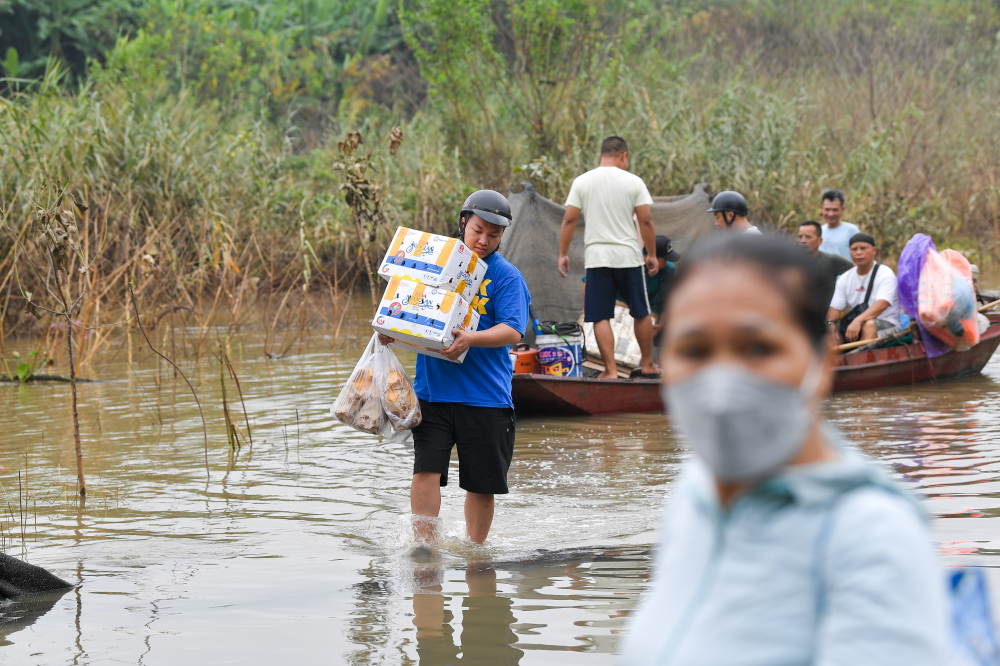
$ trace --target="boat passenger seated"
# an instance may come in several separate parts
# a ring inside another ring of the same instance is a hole
[[[865,233],[858,233],[850,238],[850,250],[854,267],[842,274],[838,280],[827,316],[827,323],[838,342],[851,342],[881,338],[900,332],[899,305],[897,290],[897,277],[889,267],[876,262],[877,246],[873,237]]]
[[[654,347],[658,347],[663,324],[659,321],[667,287],[676,269],[675,264],[680,258],[680,254],[673,248],[670,240],[666,235],[659,234],[655,236],[656,254],[660,270],[653,276],[647,271],[645,276],[647,296],[654,319],[653,328],[653,341]]]
[[[819,247],[823,244],[822,228],[820,224],[812,219],[801,224],[798,233],[798,243],[812,259],[822,278],[822,291],[820,295],[825,303],[831,303],[838,277],[853,267],[853,263],[838,254],[821,251]]]
[[[975,291],[978,305],[982,306],[993,303],[997,300],[997,293],[992,291],[982,292],[979,285],[980,269],[976,264],[970,264],[970,269],[972,274],[973,284]]]

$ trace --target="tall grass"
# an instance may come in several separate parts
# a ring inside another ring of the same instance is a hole
[[[0,196],[4,229],[0,234],[0,346],[5,332],[44,331],[54,349],[59,334],[27,318],[14,283],[13,243],[34,209],[29,195],[51,175],[90,207],[83,225],[88,251],[98,259],[87,278],[99,285],[79,315],[86,326],[118,319],[129,310],[124,276],[134,275],[146,325],[181,311],[223,313],[231,335],[248,320],[248,304],[265,298],[265,326],[279,356],[288,344],[273,330],[282,315],[300,322],[312,293],[332,294],[333,325],[342,320],[337,290],[364,285],[356,230],[339,190],[336,143],[357,129],[368,143],[382,143],[396,124],[405,137],[397,155],[378,160],[375,174],[386,197],[381,243],[398,223],[444,233],[453,227],[456,208],[470,191],[530,178],[543,194],[560,201],[576,175],[596,164],[600,139],[618,133],[629,140],[633,168],[657,195],[685,193],[697,181],[746,193],[755,222],[786,228],[817,215],[821,190],[835,186],[848,193],[847,217],[875,234],[891,256],[915,230],[926,231],[942,243],[1000,258],[1000,8],[973,0],[867,3],[856,0],[681,1],[624,3],[599,0],[548,0],[544,3],[414,0],[400,16],[429,97],[414,115],[410,97],[384,85],[385,54],[365,55],[365,39],[382,25],[384,3],[372,3],[339,70],[328,69],[303,39],[303,25],[315,27],[312,45],[337,37],[300,17],[289,23],[273,3],[192,3],[173,2],[132,37],[124,37],[82,84],[70,86],[55,63],[40,81],[0,100]],[[201,318],[193,348],[202,352],[210,322]],[[323,20],[342,27],[344,17],[330,9]]]
[[[173,306],[204,310],[245,306],[262,291],[286,290],[317,281],[349,281],[357,259],[357,237],[332,170],[336,147],[327,142],[312,151],[296,152],[291,139],[266,121],[243,117],[226,121],[185,95],[158,97],[107,76],[71,92],[59,84],[58,71],[52,69],[35,90],[0,102],[0,133],[8,139],[0,157],[0,199],[5,200],[6,233],[0,232],[0,293],[4,293],[8,325],[24,304],[13,284],[14,234],[21,234],[35,207],[29,195],[51,176],[91,206],[85,221],[87,249],[97,258],[92,277],[103,285],[82,322],[92,326],[99,302],[126,310],[124,276],[137,275],[137,292],[154,320]],[[407,139],[395,157],[380,165],[379,179],[388,184],[386,235],[399,223],[446,231],[451,213],[467,192],[453,154],[444,147],[437,124],[422,117],[403,127]],[[375,120],[360,126],[368,141],[379,141],[383,130]],[[40,292],[29,271],[20,270],[25,289]],[[39,252],[29,237],[25,239],[30,252]],[[230,322],[241,319],[234,310]]]
[[[473,19],[460,13],[478,9],[472,0],[457,4],[451,14],[437,11],[438,0],[422,0],[421,8],[404,16],[431,88],[432,109],[450,119],[455,136],[479,130],[483,139],[464,148],[488,152],[485,162],[514,165],[514,172],[534,179],[539,189],[557,200],[565,195],[573,177],[596,163],[597,146],[605,135],[620,134],[630,141],[633,168],[656,194],[683,194],[694,182],[709,181],[715,189],[735,188],[748,196],[755,221],[788,227],[817,215],[821,190],[833,186],[847,191],[849,216],[873,232],[892,255],[915,229],[1000,259],[1000,112],[1000,6],[970,1],[864,2],[860,0],[689,1],[618,6],[611,2],[547,2],[565,30],[548,32],[541,44],[573,44],[575,25],[595,29],[572,12],[620,10],[625,20],[607,16],[600,28],[604,47],[592,56],[600,65],[598,77],[582,66],[553,81],[534,78],[536,88],[573,87],[566,112],[548,132],[561,140],[542,146],[522,114],[533,92],[523,93],[523,63],[536,46],[508,39],[504,16],[495,13],[487,31],[506,58],[487,52],[484,58],[495,65],[485,77],[473,63],[463,69],[480,79],[464,85],[490,91],[492,127],[482,129],[482,115],[471,121],[453,109],[448,86],[456,68],[450,49],[421,37]],[[487,181],[492,173],[479,168],[483,155],[468,158],[468,167]],[[504,136],[506,151],[498,155],[489,137]]]

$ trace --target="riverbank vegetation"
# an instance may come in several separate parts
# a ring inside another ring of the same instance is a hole
[[[575,175],[594,165],[600,139],[613,132],[629,139],[633,168],[657,195],[684,194],[698,181],[747,193],[754,220],[782,228],[816,217],[820,190],[836,186],[848,192],[848,218],[874,233],[892,256],[915,230],[972,252],[975,260],[1000,259],[1000,4],[969,0],[821,0],[807,4],[786,0],[508,0],[366,0],[95,0],[75,3],[0,0],[0,54],[6,79],[0,84],[0,219],[0,337],[52,330],[24,311],[22,289],[42,293],[24,262],[41,250],[27,231],[41,186],[55,180],[80,201],[81,243],[94,265],[83,279],[93,281],[77,315],[85,326],[121,319],[130,311],[125,281],[130,278],[152,324],[173,313],[221,311],[232,331],[253,299],[267,298],[265,322],[303,312],[312,293],[336,294],[366,281],[358,231],[340,188],[345,180],[337,144],[356,130],[367,145],[386,146],[396,126],[403,137],[373,160],[368,178],[381,190],[382,221],[374,233],[385,240],[397,223],[447,233],[465,193],[485,186],[505,190],[512,180],[531,180],[544,195],[561,200]]]

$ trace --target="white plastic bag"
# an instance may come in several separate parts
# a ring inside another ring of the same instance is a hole
[[[412,429],[421,422],[421,414],[418,400],[415,391],[405,370],[389,346],[384,346],[376,340],[374,365],[376,385],[386,417],[396,431]]]
[[[380,345],[375,334],[357,364],[348,381],[331,408],[331,412],[337,420],[357,430],[373,434],[379,434],[386,425],[386,417],[375,379],[375,357],[374,348]]]

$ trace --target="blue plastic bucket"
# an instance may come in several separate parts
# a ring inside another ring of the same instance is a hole
[[[535,337],[538,350],[538,357],[544,374],[571,377],[577,377],[582,376],[583,345],[584,340],[582,335],[568,336],[546,335],[539,335]]]

